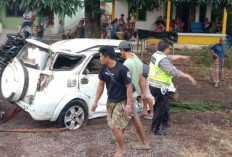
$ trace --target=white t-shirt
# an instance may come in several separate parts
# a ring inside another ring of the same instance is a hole
[[[29,13],[24,14],[26,13],[23,14],[24,19],[24,23],[25,22],[31,21],[32,16],[32,12],[27,12]]]

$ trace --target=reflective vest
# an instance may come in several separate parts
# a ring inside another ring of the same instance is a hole
[[[163,58],[168,57],[164,54],[154,53],[152,56],[149,66],[149,72],[148,76],[149,74],[148,80],[150,85],[157,87],[169,86],[172,82],[172,76],[167,73],[164,71],[158,66],[160,62]]]

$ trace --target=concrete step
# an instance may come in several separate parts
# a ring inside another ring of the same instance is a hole
[[[63,40],[61,39],[55,39],[43,38],[42,42],[43,41],[45,43],[50,45],[58,41]]]
[[[43,38],[46,39],[62,39],[62,36],[61,35],[53,34],[44,34]]]

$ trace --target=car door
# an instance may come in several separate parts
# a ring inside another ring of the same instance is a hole
[[[101,65],[102,67],[100,60],[100,56],[97,52],[91,56],[87,63],[82,70],[79,77],[79,90],[83,93],[88,96],[90,100],[88,106],[91,107],[94,102],[97,90],[98,83],[99,81],[98,76]],[[105,85],[103,93],[99,101],[98,102],[98,106],[95,113],[90,113],[90,118],[92,118],[106,115],[106,111],[107,93],[106,87]]]

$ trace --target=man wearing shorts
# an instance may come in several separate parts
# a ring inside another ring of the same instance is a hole
[[[32,35],[33,33],[31,21],[32,17],[32,12],[29,12],[26,10],[23,15],[24,21],[21,28],[20,29],[19,33],[21,33],[23,28],[27,26],[28,26],[32,29],[31,30]]]
[[[126,151],[123,142],[123,133],[125,128],[128,124],[131,111],[132,97],[133,91],[130,74],[126,66],[114,60],[115,56],[115,52],[113,48],[109,46],[104,46],[99,49],[101,62],[103,65],[99,72],[99,81],[97,89],[96,97],[93,105],[92,106],[93,113],[97,107],[97,104],[103,92],[104,88],[104,84],[106,83],[107,92],[108,96],[107,107],[107,120],[108,124],[112,131],[115,137],[117,144],[116,151],[113,156],[116,157],[122,157]]]
[[[131,50],[132,48],[132,44],[128,41],[122,41],[119,45],[118,49],[119,48],[123,58],[127,59],[126,60],[124,63],[124,64],[129,70],[131,76],[132,82],[135,88],[135,92],[133,93],[132,110],[132,115],[131,113],[132,120],[138,135],[139,135],[141,139],[141,143],[139,144],[135,144],[135,146],[137,149],[141,149],[146,150],[150,149],[150,147],[146,138],[145,135],[142,123],[138,115],[138,113],[136,109],[136,106],[138,106],[138,102],[137,100],[138,96],[142,95],[142,99],[144,98],[145,90],[145,79],[142,75],[142,63],[138,58],[138,57],[133,54]]]

